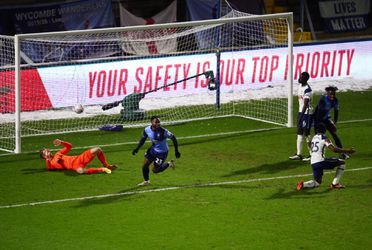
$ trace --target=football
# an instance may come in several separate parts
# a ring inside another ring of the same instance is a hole
[[[84,106],[83,108],[82,104],[76,104],[73,109],[74,112],[78,114],[82,113],[84,110]]]

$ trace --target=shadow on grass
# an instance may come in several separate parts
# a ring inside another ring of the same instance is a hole
[[[321,198],[325,196],[325,194],[326,194],[332,191],[331,189],[326,187],[326,189],[322,191],[314,189],[306,189],[299,191],[294,188],[294,190],[288,191],[286,192],[284,188],[280,188],[277,193],[275,193],[270,196],[266,198],[266,200],[281,199],[291,199],[295,198],[302,199],[312,198],[310,199],[317,198]]]
[[[169,188],[176,187],[175,185],[156,185],[158,186],[140,187],[134,187],[122,190],[114,194],[110,194],[106,197],[96,197],[89,199],[83,200],[77,205],[71,207],[73,208],[81,208],[98,205],[102,205],[125,201],[132,201],[134,197],[147,192],[156,192],[156,189],[165,189]],[[316,191],[313,189],[297,191],[298,190],[293,190],[286,192],[284,188],[278,189],[278,192],[273,194],[265,200],[282,199],[288,199],[297,198],[301,199],[308,198],[321,198],[325,196],[325,195],[332,190],[328,188],[326,190],[320,191],[319,189]],[[232,189],[253,190],[262,189],[262,185],[243,185],[231,184],[211,185],[196,184],[192,185],[181,185],[176,189],[196,189],[215,188]],[[141,190],[145,191],[142,193]]]
[[[137,186],[131,188],[122,190],[116,193],[108,195],[107,197],[97,197],[89,199],[83,200],[77,205],[71,207],[76,208],[80,208],[87,207],[95,205],[102,205],[109,204],[122,201],[132,197],[138,194],[139,194],[138,190],[142,188]]]
[[[77,177],[75,176],[79,176],[82,174],[78,174],[76,171],[68,170],[62,170],[63,173],[67,176],[72,176]]]
[[[328,193],[332,191],[330,188],[325,187],[325,190],[317,189],[306,189],[299,191],[295,189],[295,186],[292,190],[285,192],[286,188],[282,188],[278,189],[278,191],[267,198],[264,199],[266,200],[281,199],[289,199],[298,198],[302,199],[311,198],[322,198]],[[219,188],[252,190],[262,189],[264,187],[261,185],[246,185],[226,184],[228,185],[223,184],[222,185],[204,186],[195,186],[195,188],[213,188],[217,187]]]
[[[356,185],[348,184],[344,186],[348,189],[367,189],[372,188],[372,180],[367,181],[369,182],[368,184]]]
[[[275,174],[276,173],[287,170],[299,168],[300,167],[306,169],[311,173],[311,169],[308,162],[296,161],[292,161],[288,160],[286,161],[278,162],[270,164],[263,164],[256,167],[252,167],[244,169],[234,171],[229,174],[225,175],[222,176],[225,177],[230,177],[240,175],[245,175],[257,173]]]
[[[21,174],[35,174],[47,172],[47,170],[43,168],[27,168],[20,170],[24,173]]]

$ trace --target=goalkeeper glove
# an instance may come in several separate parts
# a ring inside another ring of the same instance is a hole
[[[180,152],[178,150],[174,152],[176,153],[175,154],[176,158],[180,158],[181,156]]]
[[[138,152],[138,148],[137,148],[132,151],[132,155],[136,155]]]

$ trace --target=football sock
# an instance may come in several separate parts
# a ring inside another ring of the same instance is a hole
[[[333,185],[335,185],[339,183],[340,179],[344,172],[346,166],[345,165],[345,164],[338,166],[336,171],[336,175],[332,182]]]
[[[309,180],[311,181],[304,182],[303,185],[304,188],[311,188],[318,187],[319,185],[319,183],[318,182],[314,180]]]
[[[149,166],[145,166],[145,164],[142,168],[143,177],[145,181],[148,181],[149,179]]]
[[[105,154],[102,152],[101,152],[97,154],[97,156],[99,160],[103,165],[105,167],[107,167],[109,165],[106,160]]]
[[[302,155],[302,148],[303,136],[301,135],[297,135],[297,155]]]
[[[88,174],[92,174],[99,173],[103,172],[103,169],[101,168],[88,168],[90,169],[86,169],[85,173]]]

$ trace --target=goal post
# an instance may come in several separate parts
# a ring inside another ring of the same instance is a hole
[[[119,124],[126,127],[143,126],[148,124],[148,119],[153,115],[161,115],[163,124],[231,116],[236,116],[292,127],[293,93],[292,51],[293,13],[285,13],[265,15],[252,15],[232,10],[220,19],[152,25],[60,32],[21,34],[12,37],[13,49],[0,49],[1,56],[10,54],[14,55],[11,62],[2,62],[0,74],[0,78],[6,78],[13,91],[5,96],[14,98],[11,104],[7,103],[7,110],[1,114],[4,118],[0,123],[1,128],[7,126],[15,129],[11,132],[4,132],[1,136],[0,149],[21,152],[21,137],[95,130],[109,124]],[[73,108],[77,104],[83,104],[84,112],[80,114],[74,113]],[[110,103],[115,103],[114,107],[105,110],[101,108]],[[3,145],[5,140],[13,140],[11,144]],[[205,72],[213,72],[214,80]],[[211,87],[215,81],[216,88]]]

